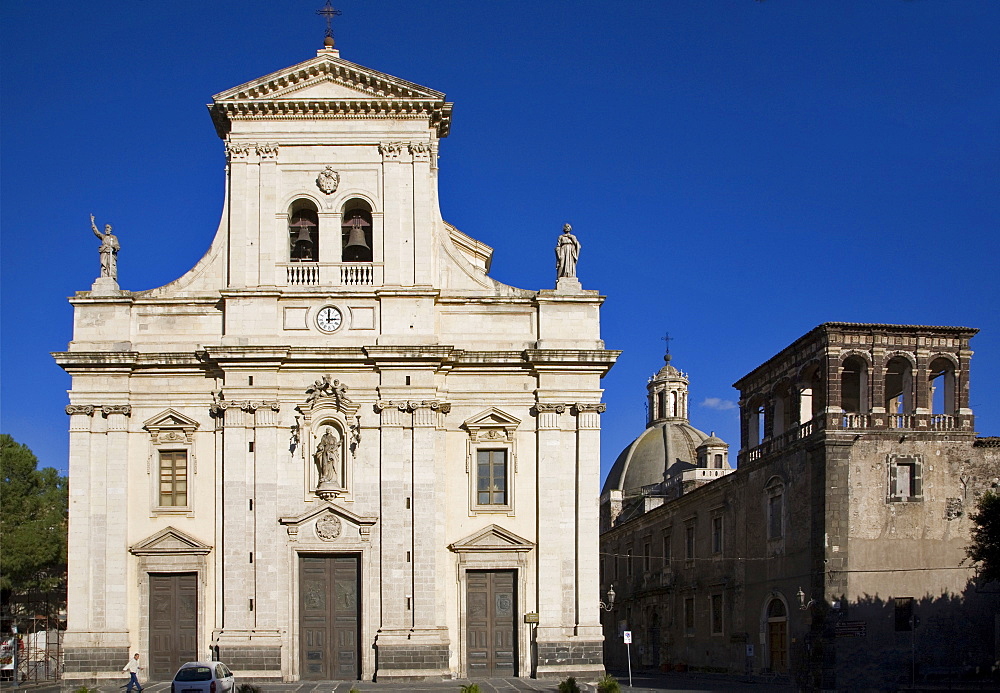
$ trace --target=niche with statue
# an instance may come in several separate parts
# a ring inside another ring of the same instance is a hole
[[[347,385],[324,375],[306,390],[307,398],[305,403],[297,408],[301,415],[298,425],[302,456],[304,460],[305,482],[308,492],[328,501],[349,493],[353,474],[353,462],[360,436],[360,423],[357,415],[358,405],[347,397]]]

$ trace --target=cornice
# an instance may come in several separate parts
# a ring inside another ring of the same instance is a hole
[[[403,120],[428,119],[440,139],[449,134],[453,104],[426,100],[412,101],[407,100],[321,99],[302,100],[256,101],[243,100],[211,104],[209,110],[218,135],[221,139],[225,139],[231,130],[232,120],[271,120],[382,119]]]

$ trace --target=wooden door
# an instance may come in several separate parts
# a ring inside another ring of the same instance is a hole
[[[193,573],[149,574],[149,676],[152,681],[170,680],[179,666],[185,662],[198,660],[197,651],[197,575]]]
[[[360,676],[360,564],[357,556],[302,556],[300,560],[300,675],[303,680],[358,680]]]
[[[515,617],[516,612],[515,571],[468,571],[467,576],[467,676],[473,678],[517,675]]]

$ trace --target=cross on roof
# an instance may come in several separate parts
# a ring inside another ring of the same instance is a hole
[[[669,336],[669,332],[666,332],[664,337],[661,338],[661,340],[666,342],[666,354],[670,355],[670,349],[669,342],[674,339]]]
[[[331,0],[327,0],[325,5],[322,9],[316,10],[316,14],[324,16],[326,23],[326,37],[333,38],[332,21],[334,16],[338,16],[342,15],[342,11],[334,9],[331,3]]]

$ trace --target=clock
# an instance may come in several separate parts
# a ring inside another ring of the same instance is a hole
[[[342,324],[342,314],[336,307],[330,306],[326,306],[319,311],[316,317],[316,322],[317,326],[321,331],[328,332],[333,332],[340,328]]]

